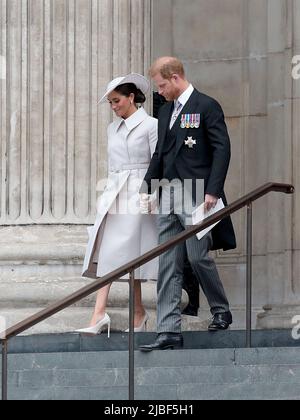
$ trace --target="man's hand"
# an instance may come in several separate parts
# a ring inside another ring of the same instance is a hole
[[[205,202],[204,206],[205,212],[210,211],[213,207],[214,209],[218,201],[218,198],[214,196],[207,194],[205,196]]]

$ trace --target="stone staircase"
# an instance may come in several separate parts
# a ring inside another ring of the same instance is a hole
[[[60,288],[54,287],[51,281],[47,284],[41,283],[38,288],[27,283],[18,283],[19,288],[11,288],[11,283],[4,284],[1,278],[0,287],[0,316],[6,320],[6,326],[10,327],[33,315],[64,298],[70,294],[78,291],[80,287],[89,285],[91,281],[81,280],[77,282],[68,282],[68,288],[64,286]],[[88,326],[91,318],[95,303],[95,293],[75,305],[60,312],[25,332],[26,335],[47,334],[60,334]],[[116,332],[124,331],[128,326],[129,286],[124,282],[116,282],[112,285],[109,297],[107,311],[112,321],[112,330]],[[203,294],[200,294],[200,309],[197,317],[182,316],[182,331],[206,331],[212,315]],[[156,332],[156,282],[150,281],[143,285],[143,301],[146,309],[150,316],[148,324],[148,331]],[[231,329],[238,330],[245,328],[246,322],[244,305],[232,305],[233,323]],[[257,317],[262,311],[262,307],[252,307],[253,329],[257,328],[256,321]],[[182,308],[186,306],[189,298],[183,289],[182,294]]]
[[[228,331],[212,334],[205,332],[184,332],[185,350],[161,351],[144,354],[136,350],[135,359],[135,377],[136,385],[135,394],[137,400],[294,400],[300,400],[300,342],[292,339],[290,330],[253,331],[253,349],[244,349],[245,331]],[[9,376],[8,399],[14,400],[128,400],[128,334],[113,333],[110,340],[103,334],[96,337],[82,337],[76,334],[41,335],[17,337],[9,343]],[[136,347],[141,343],[150,342],[156,337],[153,333],[136,334]]]

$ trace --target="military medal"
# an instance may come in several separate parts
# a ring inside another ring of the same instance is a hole
[[[191,128],[192,129],[196,128],[197,130],[200,126],[201,120],[201,114],[182,114],[181,118],[181,122],[180,127],[183,129],[187,129]]]
[[[190,114],[187,114],[186,117],[186,128],[189,129],[190,127],[190,116],[191,118]]]
[[[192,114],[191,117],[191,123],[190,127],[193,129],[195,126],[195,114]]]
[[[191,149],[193,149],[194,145],[198,144],[197,143],[196,140],[194,140],[192,136],[190,138],[189,136],[187,140],[185,140],[185,145],[189,147]]]
[[[183,130],[186,126],[186,115],[183,114],[181,118],[181,127]]]

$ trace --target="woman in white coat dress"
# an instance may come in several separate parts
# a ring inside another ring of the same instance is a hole
[[[137,105],[145,102],[145,94],[149,88],[149,82],[144,76],[137,74],[130,74],[124,77],[120,77],[110,82],[105,93],[100,102],[109,101],[112,109],[118,118],[108,126],[108,177],[105,189],[98,203],[96,221],[93,227],[88,228],[89,238],[83,268],[83,277],[98,278],[103,276],[145,253],[157,245],[158,237],[155,216],[150,214],[141,214],[139,190],[147,170],[157,142],[157,120],[149,116],[143,108]],[[141,280],[157,279],[158,267],[158,260],[154,259],[135,272],[135,331],[145,331],[148,316],[142,303]],[[108,324],[108,336],[110,328],[110,319],[106,312],[108,296],[111,285],[107,285],[98,292],[94,313],[90,323],[90,327],[77,331],[81,333],[98,334],[104,326]]]

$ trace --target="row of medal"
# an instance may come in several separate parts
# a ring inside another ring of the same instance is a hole
[[[200,126],[200,121],[201,119],[200,114],[183,114],[181,118],[181,128],[199,128]]]

